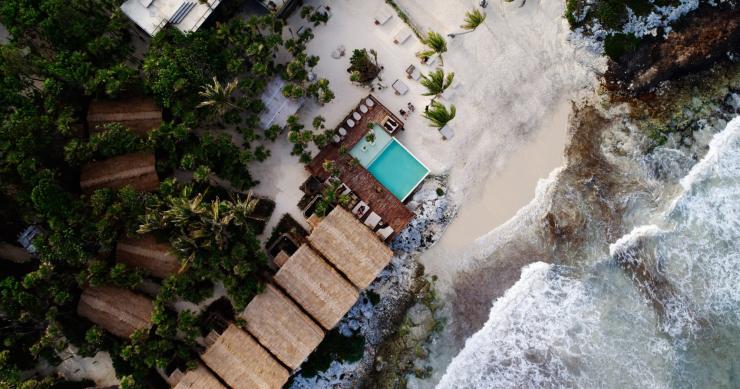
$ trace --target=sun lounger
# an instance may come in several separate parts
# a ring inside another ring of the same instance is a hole
[[[375,104],[373,100],[369,97],[365,100],[365,104],[366,103],[368,107],[373,107]]]
[[[351,119],[347,119],[346,122],[347,126],[351,128],[355,126],[355,122]]]
[[[352,115],[353,118],[358,121],[360,120],[362,116],[357,112],[353,112]]]
[[[405,83],[398,79],[397,79],[393,82],[392,87],[397,95],[405,95],[408,91],[409,89]]]
[[[406,69],[407,77],[410,79],[416,80],[418,81],[421,76],[421,72],[413,65],[411,65]]]
[[[345,128],[341,127],[338,130],[338,134],[343,137],[347,135],[347,130]]]
[[[443,138],[443,140],[448,140],[453,138],[454,136],[454,132],[451,127],[448,126],[450,125],[446,125],[440,129],[439,130],[439,131]]]
[[[393,42],[400,45],[410,38],[411,34],[410,28],[405,27],[405,26],[400,28],[394,36],[394,38]]]
[[[359,109],[363,114],[368,112],[368,107],[365,105],[364,104],[360,104]]]
[[[342,140],[342,138],[338,135],[334,135],[332,139],[334,143],[338,143],[337,144],[341,142]]]
[[[389,236],[393,234],[394,231],[392,227],[388,226],[378,229],[379,230],[375,232],[383,241],[387,240]]]
[[[428,67],[432,67],[436,64],[438,57],[438,56],[439,55],[435,54],[431,56],[430,56],[424,64]]]
[[[369,216],[368,216],[364,222],[364,224],[368,226],[369,228],[374,229],[378,224],[381,220],[381,217],[376,213],[372,211],[371,212]]]
[[[383,25],[391,19],[392,15],[391,11],[383,6],[376,14],[374,20],[376,25]]]
[[[338,189],[337,193],[338,192],[341,195],[348,195],[352,192],[350,188],[346,185],[343,182]]]
[[[363,201],[359,201],[352,210],[352,213],[359,219],[360,219],[365,216],[369,209],[368,205],[364,202]]]

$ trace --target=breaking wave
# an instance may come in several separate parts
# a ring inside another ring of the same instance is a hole
[[[571,267],[538,262],[524,267],[520,280],[493,304],[488,320],[480,330],[467,340],[464,348],[452,361],[439,384],[440,388],[582,387],[721,388],[740,388],[740,215],[740,118],[736,118],[711,140],[709,153],[680,180],[682,189],[663,213],[654,215],[654,223],[636,228],[610,246],[609,254],[601,258],[582,258],[586,266]]]

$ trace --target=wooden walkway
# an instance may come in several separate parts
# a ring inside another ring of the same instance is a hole
[[[360,165],[354,162],[349,154],[341,155],[339,150],[343,146],[348,152],[364,137],[368,130],[368,123],[380,123],[387,115],[401,125],[396,131],[403,131],[403,122],[371,95],[367,97],[376,102],[351,129],[346,124],[346,117],[337,127],[344,127],[348,132],[344,139],[338,144],[332,143],[323,148],[306,167],[309,172],[323,182],[331,175],[323,167],[323,162],[329,160],[334,161],[340,172],[339,178],[363,201],[369,205],[370,210],[378,214],[384,222],[393,228],[394,235],[404,229],[415,215],[396,197],[390,192],[368,171]],[[361,112],[356,106],[353,111]]]

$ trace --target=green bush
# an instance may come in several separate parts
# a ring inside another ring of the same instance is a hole
[[[613,60],[617,60],[627,53],[635,51],[639,45],[640,39],[633,34],[621,34],[612,34],[607,36],[604,43],[604,52]]]
[[[598,3],[595,10],[596,19],[606,28],[616,29],[620,28],[622,24],[625,20],[627,15],[627,11],[625,3],[621,0],[605,0]]]

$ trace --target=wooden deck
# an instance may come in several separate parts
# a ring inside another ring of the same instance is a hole
[[[404,229],[415,215],[396,197],[390,192],[368,171],[360,165],[354,162],[349,154],[341,155],[339,149],[343,146],[349,151],[364,137],[368,130],[368,123],[379,123],[388,115],[400,125],[396,132],[403,130],[403,122],[371,95],[369,96],[375,103],[352,128],[347,127],[345,123],[347,118],[351,117],[351,112],[337,127],[344,127],[348,132],[344,139],[338,144],[332,143],[323,148],[306,167],[311,174],[319,178],[323,182],[331,175],[323,169],[323,162],[329,160],[334,161],[340,172],[339,178],[363,201],[368,204],[370,209],[379,215],[383,221],[393,228],[394,235]],[[356,106],[354,110],[360,111]]]

